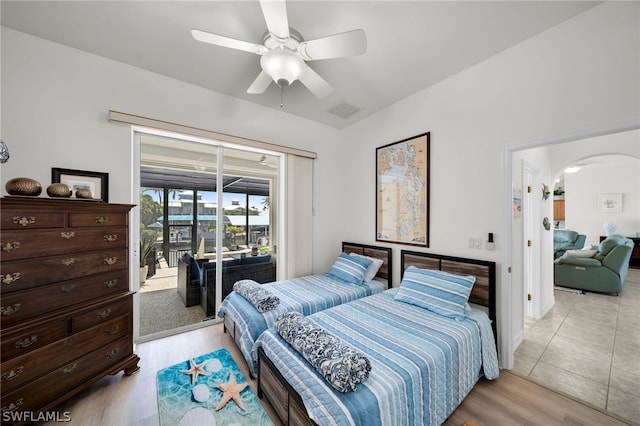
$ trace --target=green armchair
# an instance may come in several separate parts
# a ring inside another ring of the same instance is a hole
[[[554,230],[554,259],[556,259],[563,255],[568,250],[578,250],[583,248],[586,241],[586,235],[570,230]]]
[[[619,294],[622,290],[629,266],[629,262],[634,245],[633,241],[621,235],[614,234],[602,241],[595,252],[590,252],[586,250],[569,251],[554,261],[554,284],[559,286],[595,292]]]

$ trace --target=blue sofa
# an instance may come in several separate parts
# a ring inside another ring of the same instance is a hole
[[[580,250],[575,252],[569,252],[554,261],[554,284],[559,286],[594,292],[618,294],[622,291],[624,281],[628,271],[630,258],[634,245],[633,241],[621,235],[614,234],[602,241],[598,247],[597,251]]]
[[[583,248],[586,241],[586,235],[570,230],[554,230],[554,260],[560,257],[568,250],[579,250]]]
[[[199,261],[188,253],[178,260],[178,292],[187,307],[200,304],[206,316],[211,316],[215,314],[216,275],[216,261],[204,262]],[[233,289],[233,284],[237,281],[243,279],[250,279],[262,283],[275,281],[275,265],[271,260],[271,254],[253,256],[249,255],[223,261],[222,280],[222,301]]]

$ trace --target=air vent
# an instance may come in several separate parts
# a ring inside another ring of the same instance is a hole
[[[335,106],[328,111],[329,112],[344,119],[346,119],[351,116],[357,112],[361,110],[361,109],[347,103],[343,102]]]

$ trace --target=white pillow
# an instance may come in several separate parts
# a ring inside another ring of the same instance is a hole
[[[565,257],[569,257],[588,258],[593,257],[597,252],[597,250],[585,249],[581,250],[568,250],[562,255]]]
[[[368,259],[372,261],[371,265],[367,269],[365,273],[364,282],[370,282],[376,275],[383,264],[383,260],[366,256],[361,255],[356,253],[350,253],[351,256],[356,256]]]

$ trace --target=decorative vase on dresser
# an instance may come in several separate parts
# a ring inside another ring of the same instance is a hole
[[[27,423],[51,412],[54,408],[107,375],[116,374],[123,370],[127,376],[138,370],[139,357],[133,353],[133,294],[129,288],[128,216],[131,205],[64,199],[5,197],[0,204],[1,231],[0,238],[1,256],[0,289],[2,294],[0,313],[1,360],[0,369],[2,393],[1,397],[2,423]]]

